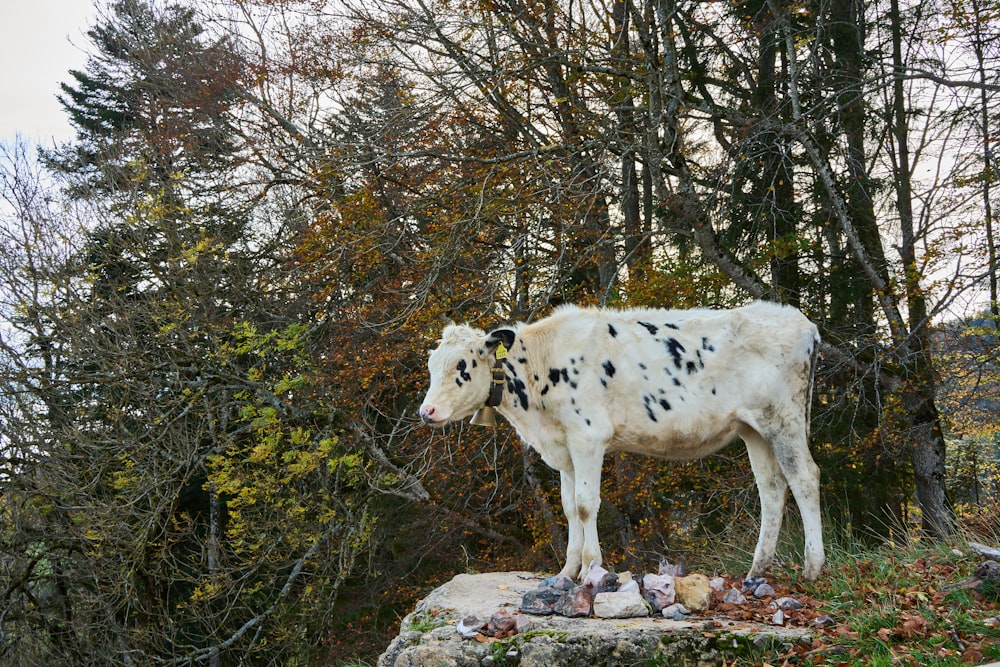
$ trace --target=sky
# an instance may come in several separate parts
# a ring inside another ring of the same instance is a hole
[[[85,32],[93,22],[96,13],[91,0],[0,0],[0,116],[0,142],[12,143],[18,135],[30,144],[52,145],[53,140],[64,141],[73,138],[73,132],[56,98],[60,83],[70,81],[69,69],[83,69],[86,63],[85,49],[90,48]]]

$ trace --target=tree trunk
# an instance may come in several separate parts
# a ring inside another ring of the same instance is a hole
[[[954,532],[954,518],[945,493],[945,462],[946,446],[934,397],[935,384],[926,299],[920,281],[920,272],[916,260],[916,245],[912,204],[910,156],[908,150],[908,125],[903,84],[902,31],[898,0],[891,0],[890,19],[892,30],[894,136],[896,141],[896,171],[894,178],[901,229],[900,255],[903,263],[908,313],[909,338],[897,342],[905,377],[903,393],[912,442],[912,456],[917,496],[922,514],[922,529],[936,538],[946,538]]]

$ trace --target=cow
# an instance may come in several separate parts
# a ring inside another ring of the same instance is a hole
[[[800,511],[805,537],[803,577],[813,582],[824,564],[818,469],[809,451],[810,407],[815,363],[820,340],[816,326],[794,307],[761,301],[731,310],[606,309],[563,306],[536,322],[497,329],[488,333],[466,325],[448,324],[428,361],[430,387],[418,412],[423,422],[435,427],[466,418],[488,403],[513,425],[523,442],[537,450],[547,464],[560,472],[562,505],[569,527],[564,576],[582,578],[592,563],[602,563],[597,527],[603,456],[610,451],[627,451],[676,460],[689,460],[715,453],[739,436],[746,446],[760,499],[762,525],[748,576],[761,577],[773,560],[789,487]]]

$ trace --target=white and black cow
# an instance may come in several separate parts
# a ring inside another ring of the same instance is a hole
[[[804,578],[815,580],[824,563],[819,494],[819,472],[808,450],[809,412],[815,359],[820,339],[815,325],[792,307],[763,302],[732,310],[608,310],[565,306],[537,322],[486,332],[463,325],[449,325],[429,359],[430,387],[419,413],[424,422],[436,426],[468,417],[487,402],[494,384],[502,386],[492,394],[498,410],[516,429],[523,441],[537,450],[546,463],[561,472],[561,495],[569,530],[564,576],[582,576],[591,562],[601,562],[597,525],[601,469],[605,452],[623,450],[672,459],[693,459],[713,453],[740,436],[746,445],[761,500],[761,529],[749,575],[760,576],[773,559],[789,486],[801,512],[805,535]]]

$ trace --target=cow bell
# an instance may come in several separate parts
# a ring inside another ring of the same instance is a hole
[[[478,409],[473,415],[469,424],[481,426],[496,427],[496,410],[492,407],[487,405]]]

